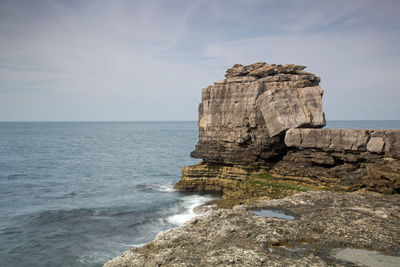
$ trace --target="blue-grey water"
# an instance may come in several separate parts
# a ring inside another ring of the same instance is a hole
[[[191,207],[207,200],[207,196],[181,194],[172,190],[172,185],[180,179],[180,166],[198,163],[188,156],[197,141],[198,131],[196,122],[80,122],[8,123],[2,122],[0,126],[0,266],[100,266],[106,261],[135,245],[142,244],[151,240],[158,232],[178,225],[191,216]]]
[[[289,214],[289,212],[281,210],[271,209],[260,209],[258,210],[250,210],[250,212],[255,214],[259,216],[267,217],[271,217],[289,220],[294,220],[295,218],[295,217]]]
[[[191,208],[208,200],[212,196],[182,194],[172,190],[172,185],[180,179],[180,166],[194,164],[199,162],[188,157],[197,142],[198,131],[196,122],[0,122],[0,266],[100,266],[105,262],[133,246],[142,244],[153,239],[158,232],[179,225],[193,215]],[[327,127],[336,128],[383,128],[400,129],[400,121],[329,121]]]

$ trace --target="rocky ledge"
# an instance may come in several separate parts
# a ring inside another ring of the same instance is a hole
[[[307,192],[280,199],[258,201],[245,205],[236,206],[232,209],[214,210],[205,215],[197,217],[186,223],[180,229],[172,229],[161,233],[151,242],[142,247],[131,249],[104,265],[108,267],[115,266],[280,266],[355,266],[355,264],[368,264],[357,256],[341,257],[344,248],[359,249],[354,251],[365,253],[381,253],[387,255],[382,257],[393,264],[388,266],[398,266],[400,251],[400,197],[374,194],[347,194],[327,192]],[[263,209],[282,210],[294,216],[294,220],[258,216],[252,213],[251,209]],[[374,266],[373,262],[368,266]]]
[[[336,190],[351,191],[356,191],[361,189],[388,194],[400,193],[400,130],[365,130],[343,129],[291,129],[286,132],[285,141],[288,151],[282,159],[274,165],[270,172],[275,176],[294,181],[305,181],[317,185],[323,185]]]

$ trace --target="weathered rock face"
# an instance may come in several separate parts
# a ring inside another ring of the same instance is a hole
[[[326,192],[309,192],[297,194],[284,199],[274,200],[265,200],[246,205],[237,206],[233,209],[216,210],[185,223],[181,228],[169,230],[161,233],[151,242],[142,247],[133,248],[104,265],[107,267],[116,266],[275,266],[355,266],[354,263],[338,259],[335,255],[338,248],[349,247],[375,251],[394,256],[400,256],[400,215],[400,200],[398,196],[386,196],[371,194],[345,194]],[[260,217],[248,211],[253,208],[263,208],[282,209],[290,212],[296,216],[296,220],[288,220],[269,217]]]
[[[285,143],[289,149],[287,153],[282,160],[275,164],[271,171],[276,176],[297,181],[304,181],[346,191],[355,191],[364,188],[369,191],[391,194],[400,192],[400,130],[364,130],[342,129],[291,129],[286,132]]]
[[[318,149],[323,151],[359,153],[366,152],[380,154],[389,157],[400,159],[400,130],[368,130],[346,129],[291,129],[286,132],[285,139],[285,146],[292,147],[299,149]]]
[[[249,165],[263,165],[284,153],[285,147],[283,140],[285,131],[291,128],[309,128],[322,127],[326,124],[322,106],[322,98],[323,90],[319,85],[320,79],[313,74],[303,71],[304,66],[292,65],[280,65],[261,63],[256,63],[248,66],[236,65],[226,71],[226,79],[218,82],[202,90],[202,101],[199,107],[199,141],[191,156],[197,158],[201,158],[210,163],[215,163]]]
[[[188,191],[215,191],[225,193],[235,189],[239,182],[246,180],[260,173],[270,173],[275,179],[300,183],[310,185],[327,187],[333,190],[346,191],[353,191],[364,190],[388,194],[400,193],[400,130],[365,130],[343,129],[289,129],[285,135],[286,152],[278,162],[270,162],[256,168],[252,166],[227,166],[220,164],[203,163],[182,168],[182,179],[175,185],[176,189]]]
[[[191,166],[186,166],[181,168],[182,172],[182,178],[175,186],[175,188],[181,190],[185,191],[200,192],[214,192],[223,193],[224,189],[236,186],[237,182],[243,181],[245,179],[251,174],[251,170],[248,170],[244,168],[237,167],[225,166],[218,164],[199,164]]]

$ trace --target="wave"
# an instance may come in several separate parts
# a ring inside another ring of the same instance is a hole
[[[1,175],[0,177],[5,177],[7,179],[24,179],[29,177],[29,175],[24,173],[20,173],[22,174],[16,174],[4,175],[6,176]]]
[[[150,205],[145,209],[138,209],[138,205],[97,208],[62,209],[50,210],[43,210],[27,214],[15,216],[13,225],[9,225],[0,229],[0,239],[4,239],[9,246],[4,252],[0,252],[0,257],[5,257],[9,267],[15,264],[15,258],[10,255],[27,255],[26,260],[31,259],[49,266],[61,256],[68,258],[71,265],[82,266],[96,266],[118,255],[130,247],[141,246],[150,241],[161,231],[180,226],[185,222],[196,216],[193,208],[216,198],[211,195],[191,195],[175,192],[171,195],[176,201],[172,202],[164,200],[163,205],[156,206]],[[160,198],[165,199],[164,195]]]
[[[61,199],[67,199],[76,197],[78,195],[75,191],[72,191],[67,193],[54,192],[50,192],[46,194],[48,195],[44,194],[34,196],[35,198],[42,199],[56,199],[54,200]]]
[[[153,191],[164,192],[172,192],[176,191],[173,188],[173,184],[166,184],[150,183],[146,183],[144,184],[139,184],[134,187],[140,191],[149,192]]]
[[[5,235],[27,233],[38,234],[43,233],[43,237],[45,236],[53,238],[53,234],[65,235],[74,234],[76,235],[101,233],[105,235],[120,234],[124,232],[137,235],[146,239],[147,233],[152,234],[172,227],[176,227],[191,219],[197,215],[192,209],[217,198],[212,195],[187,195],[175,192],[179,199],[171,203],[164,202],[164,206],[148,206],[145,210],[132,206],[124,206],[101,208],[58,209],[56,210],[44,210],[27,214],[15,216],[13,220],[15,224],[1,227],[0,234],[7,234]],[[164,190],[162,187],[158,190]]]
[[[189,195],[183,196],[180,198],[180,202],[177,206],[173,207],[178,210],[180,211],[175,213],[177,214],[168,216],[166,219],[167,222],[175,226],[179,226],[188,221],[196,216],[200,215],[201,214],[196,214],[193,209],[198,206],[202,205],[212,200],[216,199],[216,197],[212,195],[199,195],[195,194],[197,195]]]
[[[90,265],[100,266],[99,265],[99,263],[104,263],[111,259],[114,255],[111,253],[97,252],[93,252],[91,253],[86,253],[82,255],[81,255],[76,259],[77,263],[79,263],[85,266]]]
[[[160,215],[153,211],[148,211],[146,212],[133,210],[132,208],[126,207],[115,207],[113,208],[98,208],[76,209],[69,209],[47,210],[21,215],[14,217],[14,225],[5,228],[2,232],[7,233],[22,231],[32,232],[37,231],[49,232],[50,229],[56,229],[66,234],[69,232],[72,233],[102,231],[111,232],[121,228],[131,228],[137,225],[148,223],[150,220],[154,220]]]

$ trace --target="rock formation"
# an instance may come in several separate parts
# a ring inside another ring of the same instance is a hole
[[[346,247],[362,249],[366,251],[375,251],[394,256],[400,256],[399,244],[400,230],[399,222],[400,218],[400,196],[383,196],[376,194],[346,194],[326,192],[306,192],[282,199],[264,200],[245,205],[237,206],[233,209],[225,209],[215,210],[205,215],[197,217],[186,223],[180,229],[172,229],[161,233],[151,242],[142,247],[130,249],[122,255],[105,264],[105,267],[118,266],[357,266],[352,262],[345,261],[336,257],[337,251]],[[288,220],[270,217],[260,217],[248,211],[253,208],[265,208],[273,209],[283,209],[292,213],[298,219]],[[391,257],[398,263],[400,258]],[[386,266],[399,266],[395,264]]]
[[[244,179],[261,170],[272,174],[277,179],[294,181],[309,184],[326,186],[334,190],[355,191],[362,189],[390,194],[400,192],[400,130],[355,130],[315,129],[325,127],[325,118],[322,107],[322,98],[323,90],[319,85],[320,79],[313,74],[304,71],[305,66],[256,63],[246,66],[238,64],[227,70],[224,80],[217,82],[202,90],[202,101],[199,107],[199,141],[191,156],[204,159],[201,164],[182,168],[182,180],[174,187],[181,190],[198,191],[209,190],[222,192],[226,186],[232,186],[235,181]]]
[[[291,128],[306,128],[322,127],[326,124],[322,107],[322,98],[323,90],[319,85],[320,79],[313,74],[303,71],[304,66],[292,65],[280,65],[261,63],[256,63],[248,66],[236,65],[226,71],[226,79],[218,82],[202,90],[202,100],[199,107],[199,142],[191,156],[197,158],[201,158],[211,163],[250,165],[263,164],[281,156],[284,150],[283,141],[285,131]]]
[[[355,191],[361,188],[388,194],[400,193],[400,130],[364,130],[342,129],[291,129],[286,132],[285,144],[289,149],[286,155],[271,170],[275,175],[298,181],[306,179],[310,182],[346,191]]]

